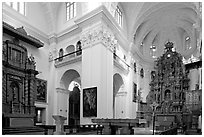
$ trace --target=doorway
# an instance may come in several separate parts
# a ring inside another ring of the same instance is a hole
[[[72,89],[74,90],[70,92],[69,103],[69,125],[80,125],[80,90],[78,86],[76,86]]]

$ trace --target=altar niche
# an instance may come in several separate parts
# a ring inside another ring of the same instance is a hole
[[[28,59],[27,50],[27,49],[19,44],[19,39],[15,39],[12,41],[7,40],[3,42],[3,84],[2,95],[3,93],[2,102],[2,113],[4,122],[3,123],[3,128],[8,127],[26,127],[30,126],[30,127],[34,126],[35,108],[34,103],[36,99],[36,88],[35,90],[36,82],[36,76],[38,73],[35,69],[35,64],[36,64],[33,56],[31,55]]]
[[[166,124],[170,124],[171,122],[180,124],[182,123],[182,119],[183,113],[186,113],[187,111],[185,104],[185,95],[186,93],[189,89],[189,80],[186,73],[181,54],[177,53],[176,51],[172,51],[173,46],[173,42],[167,42],[165,45],[165,53],[155,61],[155,71],[152,72],[151,75],[150,91],[148,95],[147,104],[151,105],[154,102],[158,103],[159,105],[156,110],[156,114],[160,114],[160,118],[161,117],[163,117],[161,115],[175,115],[176,117],[174,121],[164,123],[160,122],[160,125],[164,124],[166,126],[171,126]]]

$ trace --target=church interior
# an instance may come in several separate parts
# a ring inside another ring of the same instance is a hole
[[[123,134],[176,135],[202,134],[202,10],[202,2],[95,2],[2,2],[2,134],[15,135],[30,135],[97,134],[119,135]]]

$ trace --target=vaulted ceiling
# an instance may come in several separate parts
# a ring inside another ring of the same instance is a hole
[[[188,3],[180,2],[182,3],[175,2],[173,3],[121,3],[125,11],[126,17],[129,40],[135,43],[131,50],[133,54],[138,56],[149,62],[153,62],[155,60],[150,53],[153,52],[151,48],[153,45],[155,49],[154,53],[156,57],[160,56],[164,51],[164,46],[167,41],[170,41],[174,43],[175,50],[182,54],[184,57],[189,58],[193,54],[197,54],[197,42],[198,36],[201,31],[201,12],[198,3]],[[186,36],[190,38],[190,49],[186,48],[185,41]]]
[[[150,53],[152,49],[150,49],[153,44],[155,48],[154,53],[156,57],[160,56],[164,51],[164,44],[168,41],[173,42],[175,47],[176,51],[180,52],[184,57],[189,58],[193,54],[197,54],[197,39],[201,33],[201,10],[198,3],[174,2],[167,3],[165,2],[160,3],[156,2],[120,2],[120,4],[123,9],[125,17],[127,32],[127,39],[133,43],[133,45],[130,49],[133,55],[139,57],[148,62],[153,62],[154,59]],[[40,4],[44,9],[48,24],[51,31],[55,31],[55,25],[56,27],[55,21],[60,7],[62,3],[54,2],[49,3],[45,2]],[[185,47],[185,37],[190,37],[190,47],[189,49]]]

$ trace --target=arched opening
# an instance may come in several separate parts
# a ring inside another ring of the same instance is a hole
[[[62,47],[59,51],[59,61],[62,61],[63,59],[63,53],[64,55]]]
[[[79,51],[75,54],[78,56],[82,54],[82,50],[81,43],[79,40],[76,45],[77,51]]]
[[[81,79],[79,74],[76,70],[70,69],[72,70],[67,70],[63,75],[61,80],[61,84],[63,84],[65,89],[68,89],[70,91],[69,96],[69,101],[67,105],[68,109],[69,110],[67,115],[68,125],[79,125],[80,123],[80,99],[81,83]]]
[[[73,81],[70,85],[74,82],[74,86],[71,92],[70,91],[69,100],[69,125],[80,125],[80,92],[79,85],[77,84]]]
[[[70,45],[66,48],[67,54],[72,53],[76,50],[75,49],[74,45]],[[68,56],[70,58],[75,57],[75,54],[72,54]]]
[[[123,92],[124,84],[123,80],[120,74],[116,73],[115,75],[114,73],[113,80],[113,118],[122,118],[124,113],[124,105],[122,97],[120,96],[119,95],[120,92]]]

